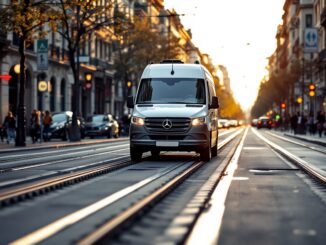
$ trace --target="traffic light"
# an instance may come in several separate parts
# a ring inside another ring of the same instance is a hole
[[[132,82],[131,81],[127,81],[127,86],[129,90],[132,86]]]
[[[297,99],[297,103],[300,104],[302,103],[302,97],[298,97]]]
[[[92,86],[92,73],[85,73],[85,79],[84,88],[87,90],[91,90]]]
[[[313,97],[314,95],[315,97],[315,85],[311,83],[309,86],[309,96]]]
[[[286,109],[286,104],[284,103],[281,104],[281,109]]]

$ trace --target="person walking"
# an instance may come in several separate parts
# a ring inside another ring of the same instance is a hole
[[[10,144],[11,140],[15,138],[16,121],[11,111],[10,110],[4,120],[4,122],[3,124],[6,130],[7,136],[7,144]]]
[[[37,142],[39,135],[38,135],[40,128],[40,115],[39,111],[38,111],[34,109],[32,112],[30,121],[31,131],[30,130],[31,134],[32,141],[33,143]]]
[[[43,118],[43,138],[46,143],[47,140],[48,142],[50,138],[49,137],[49,133],[50,127],[52,123],[53,120],[52,117],[51,113],[47,110],[46,109],[45,114]]]
[[[324,126],[325,120],[325,116],[323,111],[319,111],[317,115],[317,128],[319,135],[319,137],[322,137],[322,134]]]
[[[296,132],[298,124],[298,116],[299,115],[295,114],[290,118],[291,129],[292,129],[294,134],[298,133]]]

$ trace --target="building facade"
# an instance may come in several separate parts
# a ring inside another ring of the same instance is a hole
[[[121,117],[127,114],[126,99],[127,90],[126,81],[116,78],[115,61],[118,57],[119,47],[124,37],[118,37],[113,26],[102,28],[90,34],[85,42],[80,46],[79,53],[80,70],[79,74],[80,86],[79,111],[84,118],[95,113],[110,113],[117,117]],[[58,33],[50,31],[44,39],[48,41],[48,70],[38,70],[37,59],[37,40],[26,49],[26,82],[25,99],[27,122],[33,109],[42,110],[48,110],[53,113],[68,110],[72,110],[74,89],[74,77],[69,64],[67,41]],[[149,18],[152,28],[166,35],[172,35],[178,38],[182,48],[181,57],[185,62],[201,61],[203,57],[197,47],[192,43],[190,30],[184,28],[177,13],[173,10],[164,10],[164,0],[116,0],[112,15],[121,14],[132,23],[135,16],[143,16]],[[19,63],[20,59],[18,51],[19,40],[13,32],[5,34],[1,32],[0,41],[2,50],[0,58],[0,74],[8,74],[13,77],[8,81],[0,80],[0,118],[2,122],[8,111],[12,111],[15,115],[18,102],[19,86],[19,74],[15,73],[15,68]],[[84,87],[86,74],[90,74],[92,86],[88,88]],[[41,81],[45,81],[48,85],[45,92],[39,91],[38,86]],[[135,92],[138,82],[134,82],[130,91]],[[139,79],[134,73],[129,79],[136,81]],[[7,3],[7,0],[0,0],[0,3]]]

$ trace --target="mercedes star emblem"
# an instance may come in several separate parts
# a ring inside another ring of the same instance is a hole
[[[172,121],[168,119],[165,119],[162,123],[162,127],[165,129],[171,129],[172,127]]]

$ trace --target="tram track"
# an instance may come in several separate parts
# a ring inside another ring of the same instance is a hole
[[[311,146],[308,145],[297,141],[295,141],[291,139],[289,139],[285,137],[272,133],[268,132],[268,134],[274,137],[282,140],[293,144],[296,145],[301,146],[308,149],[321,153],[326,155],[326,150],[319,147]]]
[[[13,244],[31,244],[44,241],[63,230],[80,222],[79,218],[72,222],[72,217],[80,217],[82,219],[87,217],[110,205],[111,201],[119,196],[120,199],[130,194],[125,189],[114,194],[95,203],[80,210],[70,214],[63,218],[53,222],[52,223],[33,232],[13,242]],[[131,217],[135,217],[140,212],[149,205],[149,206],[153,205],[154,200],[159,200],[164,195],[176,187],[176,185],[180,183],[206,163],[198,160],[197,155],[195,159],[190,159],[193,163],[179,174],[171,179],[166,183],[164,185],[160,184],[160,188],[156,190],[147,196],[136,202],[125,210],[109,221],[111,228],[115,229]],[[219,143],[218,148],[220,150],[226,145],[239,136],[243,130],[239,130],[231,135],[221,142]],[[149,183],[153,181],[144,180],[138,183],[138,184],[142,183],[141,186],[135,187],[127,187],[128,190],[132,189],[134,192],[136,187],[136,189],[145,187],[145,181]],[[160,176],[156,176],[155,179],[160,179],[164,175],[168,174],[169,170]],[[176,165],[172,169],[179,168],[184,164]],[[107,228],[105,228],[105,233],[107,232]]]
[[[120,235],[125,226],[128,230],[131,223],[136,222],[136,226],[140,218],[141,218],[156,205],[160,203],[168,194],[172,192],[181,185],[195,172],[200,169],[205,165],[205,162],[200,161],[195,164],[184,172],[139,202],[124,211],[112,219],[111,219],[89,234],[78,241],[77,244],[82,245],[92,244],[96,243],[101,244],[107,244],[111,242],[111,239],[115,240],[115,236]],[[222,177],[224,175],[228,165],[232,162],[231,155],[232,157],[235,153],[240,140],[231,151],[226,159],[215,171],[200,189],[196,195],[190,200],[189,204],[181,213],[179,218],[184,214],[189,212],[189,207],[194,208],[194,207],[198,208],[198,213],[194,215],[190,220],[188,216],[188,222],[187,226],[189,229],[181,234],[180,232],[177,244],[183,243],[186,239],[190,232],[190,228],[194,225],[201,212],[204,210],[213,191]],[[241,134],[242,130],[230,136],[218,145],[218,149],[220,150],[234,139]],[[172,244],[170,241],[159,238],[161,244]]]
[[[29,176],[21,179],[1,182],[0,185],[0,207],[8,206],[27,199],[33,198],[59,188],[70,185],[95,176],[103,174],[128,166],[132,164],[129,159],[129,156],[120,156],[122,157],[117,157],[107,160],[103,160],[95,162],[85,163],[83,165],[76,167],[72,167],[50,173],[33,176]],[[7,169],[1,173],[4,173],[28,169],[66,162],[76,159],[87,158],[91,158],[99,154],[105,154],[103,153],[97,153],[95,154],[79,157],[44,163],[23,166]],[[234,131],[226,133],[229,134],[233,133],[233,134],[226,138],[219,146],[220,149],[229,142],[233,138]],[[122,145],[113,146],[113,148],[121,147]],[[106,151],[108,148],[112,150],[112,147],[105,147]],[[149,157],[149,154],[145,154],[144,157]],[[115,161],[121,162],[116,165]],[[110,151],[112,154],[114,151]]]
[[[278,153],[294,164],[298,167],[304,172],[314,179],[318,181],[321,185],[326,186],[326,172],[310,163],[310,162],[303,159],[294,154],[282,147],[266,138],[254,129],[252,129],[255,135],[265,142],[268,145]],[[271,136],[276,137],[279,139],[305,148],[311,150],[313,150],[319,153],[324,154],[325,154],[325,152],[320,150],[313,147],[310,147],[303,144],[286,139],[283,137],[273,135]]]
[[[39,156],[32,155],[26,158],[19,158],[14,161],[7,161],[1,163],[0,174],[8,172],[23,170],[37,168],[37,167],[51,165],[61,163],[88,158],[94,158],[92,157],[108,154],[113,150],[128,146],[130,144],[121,144],[119,145],[107,146],[99,148],[90,149],[86,149],[82,148],[74,149],[78,151],[69,150],[68,152],[64,151],[54,152],[48,152]]]

